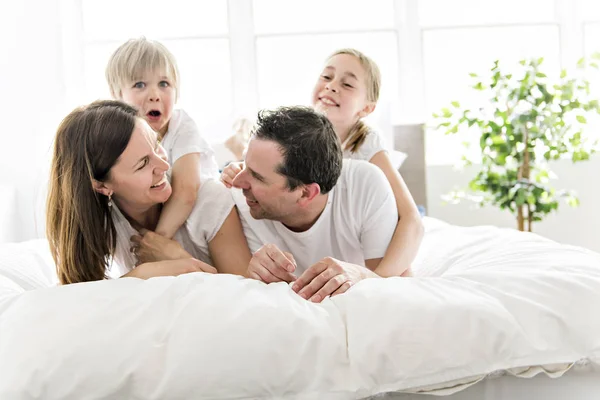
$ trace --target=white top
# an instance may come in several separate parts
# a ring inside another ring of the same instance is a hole
[[[208,249],[208,244],[218,232],[234,205],[233,199],[229,190],[220,182],[212,179],[203,182],[199,190],[195,206],[187,220],[174,235],[173,239],[180,243],[186,251],[195,258],[212,265],[212,261]],[[114,260],[109,273],[110,277],[117,278],[132,270],[136,262],[136,258],[130,251],[131,244],[130,240],[131,236],[138,234],[118,208],[113,202],[112,211],[112,218],[117,234],[117,242]]]
[[[370,161],[373,157],[375,155],[381,151],[386,151],[395,169],[399,169],[407,157],[407,154],[396,150],[388,151],[385,140],[375,131],[369,131],[363,143],[356,152],[352,152],[349,150],[343,150],[343,158],[350,159]],[[342,144],[342,149],[345,149],[348,139]]]
[[[187,154],[194,153],[200,153],[200,173],[202,181],[213,178],[219,180],[219,170],[214,151],[208,142],[202,136],[194,120],[184,111],[180,109],[174,109],[169,124],[168,129],[161,143],[168,156],[168,160],[171,166],[181,157]],[[169,170],[169,178],[171,172]]]
[[[370,161],[372,157],[376,154],[381,151],[387,151],[383,138],[377,133],[373,131],[369,131],[366,136],[365,140],[356,152],[352,152],[349,150],[343,150],[343,158],[350,159]],[[342,144],[342,149],[345,149],[349,138]]]
[[[247,240],[252,252],[269,243],[275,244],[279,249],[292,253],[297,263],[295,274],[299,275],[310,266],[328,256],[344,261],[365,266],[365,260],[383,257],[393,236],[398,220],[398,214],[395,199],[391,187],[382,171],[377,167],[365,161],[351,160],[344,160],[341,175],[335,187],[329,192],[327,205],[315,224],[309,230],[302,232],[294,232],[285,227],[282,223],[265,219],[257,220],[253,218],[241,190],[233,189],[233,196],[239,211]]]

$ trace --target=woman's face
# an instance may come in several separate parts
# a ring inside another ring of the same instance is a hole
[[[167,179],[166,174],[169,168],[165,151],[158,143],[156,134],[144,119],[138,118],[130,140],[126,148],[110,171],[108,180],[103,183],[112,193],[112,199],[121,210],[143,210],[157,204],[166,202],[170,196],[172,191],[170,184]]]

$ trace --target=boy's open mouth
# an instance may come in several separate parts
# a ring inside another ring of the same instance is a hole
[[[152,110],[145,114],[149,117],[154,118],[159,118],[161,116],[161,112],[157,110]]]

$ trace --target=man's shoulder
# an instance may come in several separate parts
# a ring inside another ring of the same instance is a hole
[[[352,187],[357,185],[366,186],[373,186],[375,187],[387,181],[382,170],[373,164],[365,160],[349,159],[344,159],[343,161],[342,172],[338,181],[338,185]]]
[[[368,214],[370,207],[380,203],[379,199],[388,195],[391,191],[391,187],[382,170],[373,164],[362,160],[345,160],[342,169],[342,173],[335,188],[334,200],[337,205],[351,214],[362,215]]]

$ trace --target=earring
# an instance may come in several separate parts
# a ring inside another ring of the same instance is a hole
[[[112,194],[111,192],[108,196],[108,207],[112,207]]]

